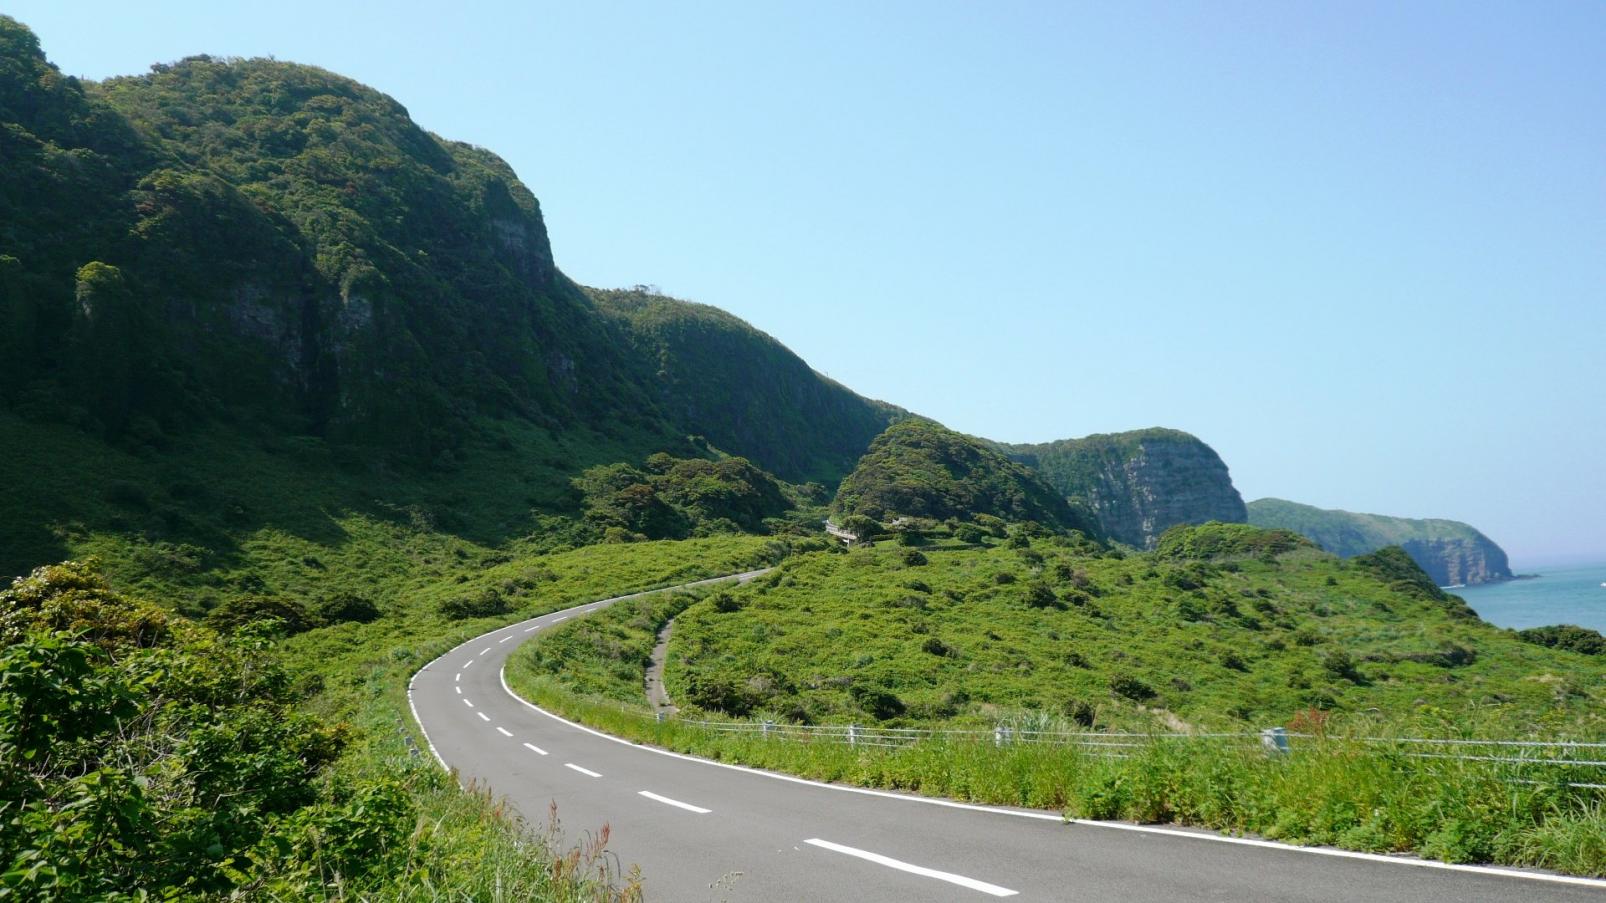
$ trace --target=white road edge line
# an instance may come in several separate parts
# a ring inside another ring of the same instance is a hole
[[[545,756],[549,754],[546,751],[530,743],[526,742],[521,744],[528,749],[540,755]]]
[[[565,767],[586,775],[593,778],[599,778],[603,775],[573,763],[565,763]]]
[[[678,808],[699,814],[709,814],[712,810],[679,801],[645,790],[640,790],[638,795]]]
[[[1525,871],[1517,869],[1453,863],[1311,846],[1299,846],[1272,841],[1226,836],[1203,832],[1117,822],[1067,818],[1053,813],[1013,809],[903,794],[866,788],[830,784],[730,763],[720,762],[637,743],[590,728],[539,707],[517,695],[507,684],[504,666],[499,678],[505,692],[524,706],[542,715],[586,733],[645,752],[761,776],[772,779],[835,791],[899,800],[914,803],[1086,826],[1156,834],[1284,851],[1485,875],[1600,888],[1606,888],[1606,880],[1576,876]]]
[[[418,714],[417,708],[413,698],[413,684],[416,680],[416,675],[409,681],[408,692],[409,707],[431,753],[443,769],[450,774],[451,770],[433,743]]]
[[[444,772],[452,775],[453,769],[446,761],[434,743],[418,711],[414,697],[414,690],[417,679],[434,664],[458,652],[465,646],[469,645],[475,640],[471,639],[441,654],[420,668],[410,677],[407,692],[410,711],[429,750]],[[665,588],[657,590],[648,590],[604,600],[610,603],[639,597],[666,590],[681,589],[727,581],[734,579],[740,583],[762,574],[764,570],[757,570],[735,575],[729,575],[696,581],[682,586]],[[471,657],[462,667],[466,669],[475,662]],[[545,751],[531,746],[532,749],[542,755],[546,755]]]
[[[812,837],[804,842],[810,845],[862,859],[898,870],[943,881],[997,897],[1007,897],[1017,895],[1018,891],[964,876],[916,865],[871,852]]]
[[[513,735],[503,727],[497,725],[496,730],[504,736],[511,738]]]
[[[475,712],[483,721],[490,722],[490,717],[483,712]]]

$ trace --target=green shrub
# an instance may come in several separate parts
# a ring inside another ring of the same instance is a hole
[[[508,613],[512,610],[510,605],[500,592],[493,588],[488,587],[471,596],[461,596],[445,600],[439,604],[439,612],[449,620],[461,620],[470,618],[487,617]]]

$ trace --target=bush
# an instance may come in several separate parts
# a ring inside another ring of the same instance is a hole
[[[447,600],[440,604],[439,611],[445,617],[451,620],[461,620],[470,618],[494,616],[508,613],[512,609],[504,597],[495,588],[487,588],[472,596],[460,597]]]
[[[1606,654],[1606,638],[1598,631],[1573,625],[1555,625],[1524,629],[1516,632],[1518,637],[1525,642],[1574,652],[1585,655],[1599,655]]]
[[[1042,582],[1035,582],[1026,590],[1026,601],[1029,607],[1041,609],[1050,608],[1065,608],[1064,604],[1047,584]]]
[[[903,701],[889,690],[879,687],[859,685],[852,688],[849,693],[858,705],[877,720],[886,720],[897,717],[905,713],[906,707]]]
[[[348,592],[341,592],[329,597],[320,599],[317,605],[317,615],[326,624],[349,622],[368,623],[380,617],[380,612],[377,606],[367,597]]]
[[[289,635],[300,633],[321,625],[319,619],[299,602],[293,600],[261,597],[241,597],[228,600],[210,612],[205,621],[214,628],[226,632],[234,632],[247,625],[277,621],[284,632]]]
[[[1112,691],[1118,695],[1136,701],[1145,701],[1155,698],[1157,694],[1153,688],[1137,677],[1123,673],[1118,673],[1110,677],[1109,684]]]
[[[919,551],[914,549],[910,549],[905,551],[902,557],[903,563],[907,566],[922,566],[928,563],[927,557]]]

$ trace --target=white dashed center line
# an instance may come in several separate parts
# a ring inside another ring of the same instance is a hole
[[[455,674],[454,678],[454,682],[460,682],[461,678],[461,671]]]
[[[668,805],[699,814],[708,814],[713,810],[678,801],[646,790],[637,792],[642,796]]]
[[[465,698],[463,701],[466,706],[473,708],[474,704],[469,700]]]
[[[554,619],[554,623],[564,620],[570,616],[564,615]]]
[[[544,750],[530,743],[526,742],[523,746],[539,755],[545,756],[549,754]]]
[[[465,669],[472,666],[475,660],[471,659],[464,663],[462,667]]]
[[[483,721],[489,722],[490,720],[489,716],[482,712],[475,712]]]
[[[512,737],[513,735],[508,731],[501,726],[497,726],[496,730],[504,736],[507,737]]]
[[[565,763],[565,767],[586,775],[593,778],[599,778],[603,775],[572,763]]]
[[[524,632],[527,633],[532,632],[539,629],[539,625],[533,626],[525,629]]]
[[[461,695],[463,691],[461,687],[459,686],[455,686],[454,688],[457,693],[457,694]]]
[[[483,650],[478,654],[481,656],[485,655],[491,651],[491,647],[487,647],[487,648]]]
[[[514,638],[512,636],[508,636],[498,640],[498,643],[504,643]]]
[[[806,839],[807,844],[858,858],[905,872],[939,880],[998,897],[1017,896],[1018,891],[959,875],[911,864],[885,856],[819,839]]]

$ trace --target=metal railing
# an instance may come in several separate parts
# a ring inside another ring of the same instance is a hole
[[[1544,765],[1553,776],[1567,779],[1552,782],[1572,787],[1606,789],[1606,742],[1462,738],[1324,736],[1272,728],[1257,732],[1192,733],[1043,730],[1000,724],[989,730],[981,728],[893,728],[856,725],[806,725],[761,721],[714,721],[676,718],[674,722],[720,734],[744,735],[783,742],[830,743],[877,748],[903,748],[927,741],[989,742],[998,747],[1020,744],[1040,744],[1062,746],[1100,757],[1127,758],[1158,743],[1214,743],[1262,749],[1270,755],[1294,754],[1327,742],[1357,744],[1403,758],[1494,763],[1514,771]]]

